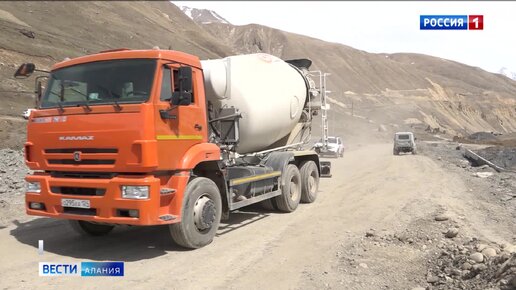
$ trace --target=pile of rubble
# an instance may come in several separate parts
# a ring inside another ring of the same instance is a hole
[[[433,221],[426,219],[420,220],[401,232],[384,234],[377,232],[373,229],[367,231],[360,247],[364,248],[368,243],[374,246],[384,247],[397,246],[400,250],[404,247],[415,249],[425,256],[426,264],[426,269],[421,280],[413,281],[417,285],[426,285],[413,288],[418,290],[451,289],[487,289],[516,290],[516,246],[510,243],[498,244],[484,241],[466,236],[458,223],[445,214],[441,213],[434,216]]]
[[[0,149],[0,196],[2,199],[6,198],[6,195],[10,196],[13,195],[21,194],[24,188],[25,184],[24,179],[29,171],[24,162],[23,152],[10,149]]]
[[[509,244],[504,244],[500,245],[483,243],[474,238],[464,243],[451,243],[437,245],[441,249],[440,256],[436,259],[430,260],[427,276],[427,282],[434,286],[432,289],[496,289],[509,290],[516,289],[516,246]]]
[[[516,170],[516,147],[507,147],[495,146],[477,150],[474,152],[486,159],[495,164],[508,170]]]
[[[12,220],[25,215],[23,208],[24,201],[25,183],[24,178],[29,172],[29,171],[24,162],[24,154],[22,151],[9,149],[0,149],[0,227],[5,226]]]

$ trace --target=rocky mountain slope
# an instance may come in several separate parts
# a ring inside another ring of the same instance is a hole
[[[510,132],[516,131],[516,82],[498,74],[493,74],[478,68],[469,66],[449,60],[424,55],[407,53],[387,54],[372,54],[339,44],[326,42],[316,39],[254,24],[242,26],[236,26],[218,23],[201,25],[208,31],[238,53],[267,52],[285,59],[307,57],[314,61],[314,69],[320,69],[331,73],[329,86],[333,92],[331,102],[348,113],[353,105],[354,111],[366,118],[384,124],[392,124],[395,128],[412,126],[429,127],[455,135],[467,134],[478,131],[487,131]]]
[[[181,12],[179,8],[167,2],[65,2],[61,3],[47,2],[0,2],[0,67],[0,91],[31,91],[33,87],[33,79],[23,82],[13,79],[14,70],[21,63],[27,61],[35,62],[38,67],[48,68],[52,64],[60,61],[67,57],[75,57],[115,48],[150,49],[155,46],[190,52],[203,58],[214,58],[231,54],[232,50],[220,43]],[[2,94],[0,110],[0,114],[18,114],[18,110],[12,113],[12,109],[20,109],[18,105],[21,101],[27,106],[27,95],[17,96],[10,94]]]
[[[67,57],[73,57],[121,47],[136,49],[158,47],[188,52],[203,58],[217,58],[235,54],[260,52],[271,53],[284,59],[309,58],[313,60],[313,69],[331,73],[327,87],[331,92],[330,132],[344,136],[377,135],[378,127],[388,136],[393,130],[416,129],[428,129],[453,135],[467,134],[478,131],[490,131],[507,132],[516,131],[516,82],[504,76],[448,60],[419,54],[372,54],[342,44],[332,43],[255,24],[240,26],[231,25],[221,16],[212,11],[183,8],[183,10],[168,2],[58,2],[45,1],[41,2],[0,2],[0,114],[3,127],[0,131],[0,139],[8,140],[9,146],[20,146],[25,129],[12,119],[32,104],[33,79],[18,81],[11,76],[21,62],[30,61],[44,68]]]
[[[66,2],[37,1],[30,2],[14,1],[10,2],[0,2],[0,141],[0,147],[21,147],[25,139],[25,127],[20,116],[23,110],[33,105],[34,78],[19,80],[13,78],[14,71],[22,62],[34,62],[39,68],[49,68],[52,64],[60,61],[67,57],[75,57],[116,48],[149,49],[155,46],[166,49],[186,51],[204,58],[217,58],[232,54],[232,49],[222,44],[189,18],[176,6],[168,2],[153,1],[149,2]]]

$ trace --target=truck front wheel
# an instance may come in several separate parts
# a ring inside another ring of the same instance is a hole
[[[298,207],[301,197],[301,178],[299,170],[294,164],[288,164],[285,169],[282,176],[282,194],[275,198],[276,204],[279,210],[285,212],[292,212]]]
[[[301,176],[301,201],[305,203],[310,203],[314,202],[317,196],[318,187],[319,183],[319,172],[316,163],[313,161],[306,161],[301,164],[300,174]]]
[[[94,223],[85,221],[75,220],[69,220],[69,223],[73,230],[80,234],[84,235],[99,236],[105,235],[112,231],[114,227],[114,225],[110,225]]]
[[[222,210],[222,205],[220,193],[217,186],[212,180],[202,177],[198,177],[189,182],[184,193],[182,213],[182,220],[178,223],[169,225],[169,229],[174,242],[183,247],[193,249],[202,247],[211,243],[216,233],[220,222]]]

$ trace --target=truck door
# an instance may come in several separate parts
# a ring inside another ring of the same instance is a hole
[[[188,149],[197,144],[207,141],[206,114],[204,106],[204,98],[199,97],[203,92],[199,87],[202,83],[202,76],[199,70],[192,68],[192,102],[187,105],[172,105],[170,101],[172,97],[172,92],[179,92],[179,64],[174,66],[168,65],[164,65],[161,70],[159,99],[156,106],[156,139],[158,143],[158,147],[159,169],[176,169]],[[169,114],[162,114],[163,110]]]

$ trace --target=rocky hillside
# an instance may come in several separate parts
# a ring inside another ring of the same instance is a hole
[[[217,58],[240,53],[267,52],[285,59],[310,58],[314,64],[312,68],[331,73],[328,86],[331,93],[330,132],[346,136],[371,136],[371,130],[382,129],[387,137],[391,131],[405,129],[428,129],[454,135],[483,131],[516,132],[516,82],[500,74],[492,74],[477,68],[439,58],[416,54],[373,54],[340,44],[328,42],[259,25],[234,26],[214,11],[179,8],[168,2],[0,2],[0,117],[3,127],[0,131],[0,139],[7,140],[8,146],[19,146],[23,141],[24,127],[11,119],[18,117],[22,110],[32,105],[33,79],[21,81],[11,77],[15,69],[21,62],[30,61],[44,69],[66,57],[74,57],[109,49],[125,47],[134,49],[151,48],[155,46],[188,52],[204,58]]]
[[[25,2],[18,1],[0,2],[0,141],[0,147],[20,148],[25,140],[25,126],[20,116],[23,110],[34,105],[33,97],[34,79],[18,80],[13,78],[14,71],[22,62],[34,62],[38,67],[47,68],[67,57],[75,57],[116,48],[149,49],[155,46],[162,48],[186,51],[204,58],[215,58],[231,55],[233,50],[221,43],[189,18],[177,7],[168,2],[153,1],[149,2],[58,2],[45,1]]]
[[[307,57],[313,60],[315,69],[320,69],[331,73],[330,84],[333,105],[349,113],[352,105],[355,114],[378,123],[389,124],[394,128],[417,126],[459,135],[480,131],[516,132],[516,82],[500,74],[493,74],[480,69],[445,59],[418,54],[403,53],[391,54],[373,54],[335,43],[329,43],[316,39],[254,24],[242,26],[215,23],[201,25],[208,31],[238,53],[267,52],[285,59]]]
[[[0,67],[0,91],[29,91],[33,89],[33,79],[23,82],[16,81],[12,78],[15,68],[21,63],[27,61],[35,62],[37,66],[47,68],[52,64],[62,60],[66,57],[75,57],[115,48],[149,49],[155,46],[190,52],[203,58],[214,58],[231,54],[232,50],[219,42],[210,34],[196,24],[175,6],[167,2],[65,2],[61,3],[47,2],[0,2]],[[18,115],[19,103],[27,104],[27,95],[2,94],[0,110],[0,114],[11,114]]]

